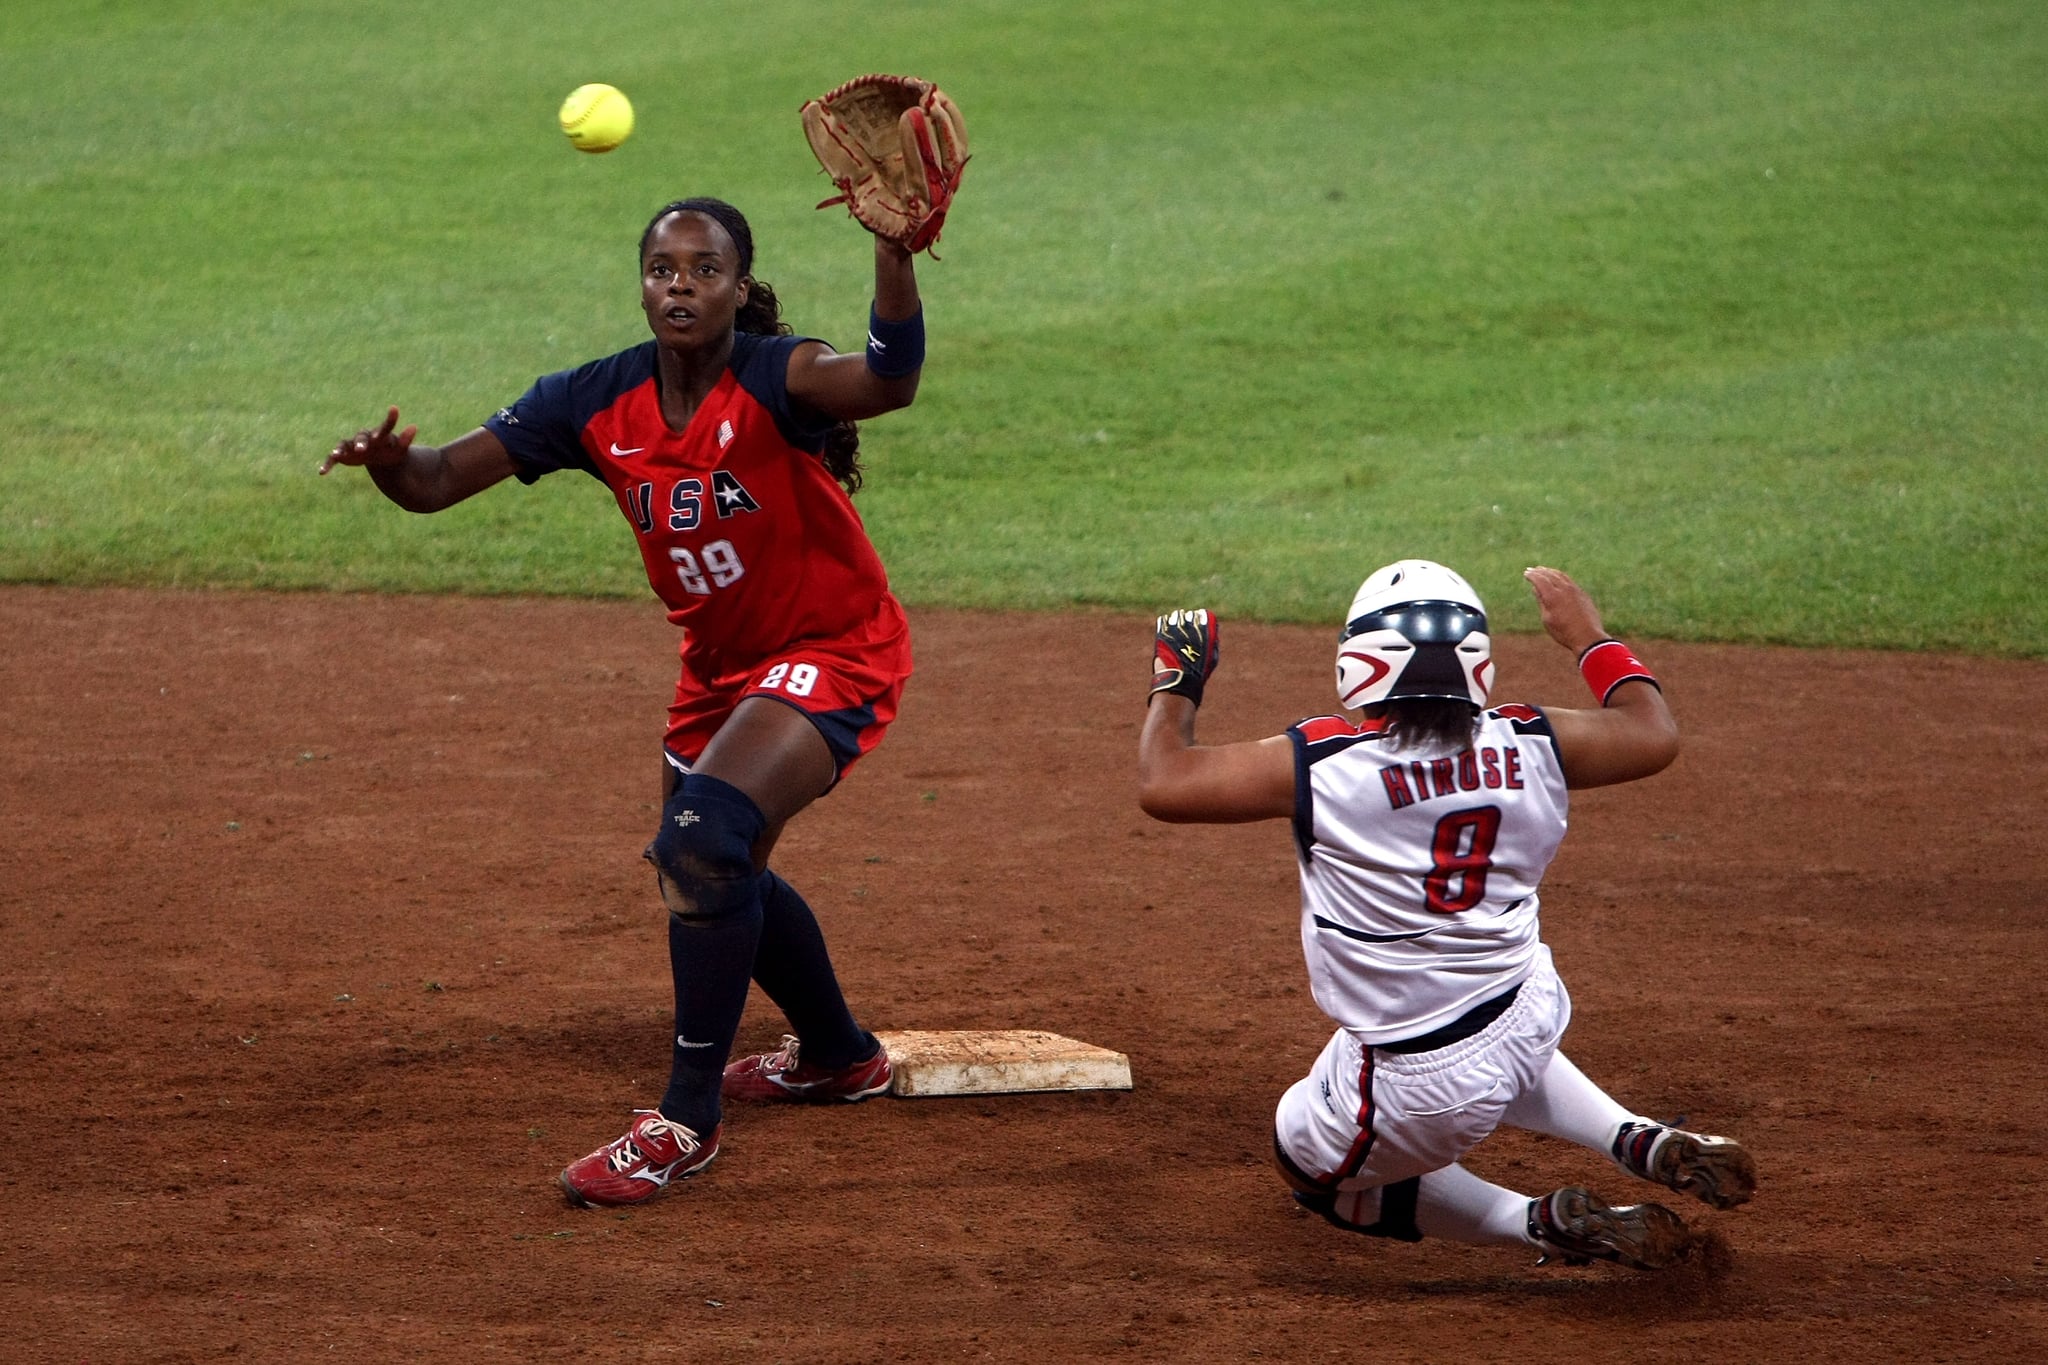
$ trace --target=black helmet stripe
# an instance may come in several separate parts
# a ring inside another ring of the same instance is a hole
[[[1339,640],[1346,640],[1366,631],[1393,629],[1414,644],[1457,644],[1473,632],[1485,634],[1488,628],[1485,615],[1466,604],[1442,600],[1402,603],[1355,618],[1346,625]]]

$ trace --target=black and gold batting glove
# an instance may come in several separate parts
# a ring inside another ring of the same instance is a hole
[[[1214,673],[1220,658],[1219,619],[1207,609],[1184,609],[1157,617],[1151,693],[1172,692],[1200,705],[1206,680]]]

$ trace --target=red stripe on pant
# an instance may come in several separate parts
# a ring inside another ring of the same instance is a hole
[[[1360,1105],[1356,1118],[1360,1131],[1338,1172],[1332,1178],[1332,1183],[1355,1176],[1365,1164],[1376,1137],[1374,1127],[1376,1116],[1373,1098],[1373,1083],[1374,1049],[1367,1045],[1363,1050],[1363,1058],[1359,1076]]]

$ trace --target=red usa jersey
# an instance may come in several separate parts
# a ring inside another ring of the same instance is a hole
[[[682,431],[670,431],[661,413],[655,342],[539,379],[523,397],[485,422],[518,465],[518,478],[529,483],[554,469],[581,468],[609,486],[636,535],[650,584],[684,632],[684,663],[704,678],[745,669],[792,642],[837,637],[895,605],[883,567],[850,500],[817,457],[833,420],[794,407],[785,387],[790,354],[805,338],[736,333],[729,367]]]
[[[1538,886],[1567,829],[1568,794],[1548,719],[1534,707],[1511,705],[1485,712],[1471,747],[1449,751],[1394,748],[1375,719],[1356,726],[1339,716],[1307,719],[1288,730],[1296,756],[1295,836],[1302,889],[1302,941],[1315,1001],[1334,1021],[1372,1043],[1402,1041],[1441,1027],[1527,976],[1540,949]]]

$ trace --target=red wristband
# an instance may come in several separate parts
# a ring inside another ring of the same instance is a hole
[[[1589,646],[1580,656],[1578,662],[1581,675],[1602,706],[1606,706],[1614,690],[1623,683],[1632,680],[1642,680],[1662,691],[1658,680],[1627,646],[1618,640],[1609,638]]]

